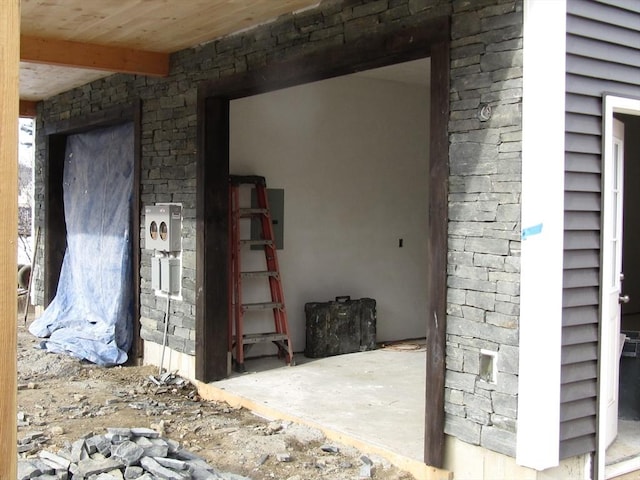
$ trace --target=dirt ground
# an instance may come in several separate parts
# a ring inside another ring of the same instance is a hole
[[[67,444],[90,434],[103,434],[107,427],[149,427],[160,431],[165,437],[178,441],[186,448],[202,457],[219,470],[239,474],[255,480],[276,479],[280,480],[359,479],[363,464],[362,453],[355,449],[326,440],[321,432],[304,426],[261,418],[246,410],[230,408],[227,404],[202,401],[191,383],[176,378],[177,384],[158,386],[148,378],[159,373],[155,367],[126,367],[104,368],[63,355],[51,354],[37,348],[38,342],[18,319],[18,440],[34,432],[44,432],[46,440],[41,446],[20,455],[35,456],[41,448],[55,453]],[[367,456],[373,462],[372,479],[409,480],[412,476],[393,467],[382,458]]]

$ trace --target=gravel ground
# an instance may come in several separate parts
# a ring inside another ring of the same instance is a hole
[[[362,453],[355,449],[326,440],[320,431],[288,422],[272,421],[259,417],[244,409],[231,408],[226,403],[208,402],[200,399],[194,386],[179,377],[174,377],[164,385],[157,386],[149,377],[158,374],[155,367],[126,367],[104,368],[62,355],[47,353],[37,348],[38,340],[30,334],[20,318],[18,324],[18,440],[36,432],[44,432],[45,442],[20,455],[27,457],[35,456],[43,449],[54,452],[89,434],[103,434],[108,427],[146,427],[154,429],[202,457],[217,469],[246,476],[254,480],[275,479],[284,480],[359,479],[363,464]],[[372,478],[395,480],[411,480],[413,476],[397,469],[381,458],[368,456],[373,463]]]

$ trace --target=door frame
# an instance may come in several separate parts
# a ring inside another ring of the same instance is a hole
[[[231,100],[375,68],[427,57],[431,57],[431,85],[430,130],[426,133],[430,139],[428,247],[427,276],[427,317],[425,321],[427,348],[426,388],[425,463],[442,468],[444,457],[444,397],[446,330],[446,289],[449,153],[448,137],[450,70],[450,16],[425,19],[415,26],[372,35],[350,45],[331,47],[287,60],[275,62],[259,69],[204,83],[198,87],[198,131],[196,225],[196,377],[199,381],[210,382],[227,377],[228,347],[228,194],[229,154],[229,109]]]
[[[606,369],[603,360],[606,346],[602,340],[603,334],[603,318],[606,313],[603,308],[605,291],[604,286],[605,282],[604,273],[607,269],[604,265],[604,259],[601,249],[600,282],[600,306],[599,319],[600,325],[598,355],[598,412],[597,431],[596,472],[595,479],[605,479],[606,443],[606,430],[607,420],[606,415],[607,403],[605,399],[607,386],[611,373]],[[605,209],[604,198],[604,193],[606,186],[605,172],[610,171],[612,167],[613,145],[613,120],[616,113],[640,116],[640,99],[606,94],[603,98],[603,114],[602,123],[603,127],[602,144],[602,207],[601,227],[603,232],[609,216]]]
[[[44,308],[49,305],[56,294],[66,247],[66,238],[67,234],[65,221],[63,191],[63,176],[67,136],[132,121],[134,130],[134,159],[131,214],[131,257],[133,317],[133,336],[127,364],[141,364],[143,356],[143,341],[140,335],[140,219],[141,212],[140,197],[141,146],[141,103],[139,99],[131,103],[107,109],[87,115],[48,124],[44,127],[46,142],[45,158],[43,171],[44,195],[44,217],[43,260]]]

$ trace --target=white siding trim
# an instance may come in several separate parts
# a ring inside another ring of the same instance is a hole
[[[566,1],[524,0],[523,85],[522,206],[521,226],[523,233],[521,267],[519,387],[516,458],[517,464],[540,470],[559,465],[561,359],[564,202],[566,13]]]

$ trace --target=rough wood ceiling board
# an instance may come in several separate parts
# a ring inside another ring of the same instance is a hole
[[[312,7],[318,4],[320,0],[21,0],[21,34],[39,39],[60,40],[85,43],[88,50],[99,45],[150,52],[170,53],[187,48],[275,19],[281,15]],[[99,71],[87,68],[73,68],[33,63],[21,62],[20,73],[20,99],[34,101],[41,100],[109,75],[112,72],[128,70]],[[65,64],[91,68],[90,62],[78,65],[76,56]]]
[[[22,0],[21,31],[23,35],[117,46],[167,53],[180,50],[274,19],[283,14],[317,5],[319,0],[113,0]]]

